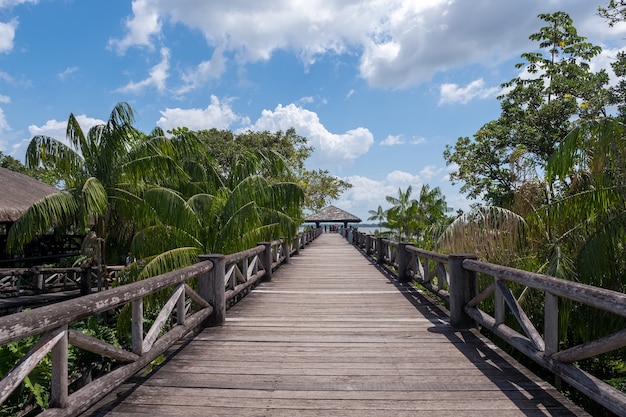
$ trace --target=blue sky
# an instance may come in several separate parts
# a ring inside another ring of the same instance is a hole
[[[63,139],[67,117],[74,112],[85,130],[107,118],[115,103],[126,100],[137,112],[136,126],[147,133],[158,125],[166,130],[183,125],[195,130],[215,127],[233,130],[285,130],[292,126],[317,149],[307,167],[325,169],[355,185],[332,203],[366,220],[369,211],[386,205],[385,198],[411,185],[416,194],[423,183],[441,188],[451,208],[468,209],[468,202],[447,179],[448,170],[442,155],[446,144],[453,145],[460,136],[472,136],[481,125],[499,116],[499,85],[519,75],[515,67],[521,53],[537,47],[527,37],[543,25],[536,15],[562,10],[570,14],[579,33],[605,50],[593,63],[595,68],[605,68],[624,46],[625,26],[610,27],[595,11],[608,0],[278,0],[274,1],[134,0],[83,1],[75,0],[0,0],[0,151],[22,160],[29,139],[41,134]]]

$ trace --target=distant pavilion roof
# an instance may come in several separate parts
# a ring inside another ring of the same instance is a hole
[[[51,194],[58,192],[59,190],[51,186],[25,175],[0,167],[0,222],[11,223],[16,221],[31,206],[37,201]]]
[[[313,222],[317,224],[324,222],[334,222],[347,224],[348,223],[357,223],[361,222],[361,219],[347,212],[336,207],[331,205],[312,215],[305,218],[304,221],[307,222]]]

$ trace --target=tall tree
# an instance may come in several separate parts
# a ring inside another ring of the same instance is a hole
[[[506,93],[499,97],[502,111],[499,118],[483,126],[474,136],[473,141],[468,138],[460,138],[454,147],[447,146],[444,154],[447,164],[459,166],[451,175],[452,182],[464,182],[463,189],[471,198],[482,197],[489,204],[512,207],[514,191],[513,185],[518,181],[511,157],[516,153],[523,152],[527,154],[525,158],[539,171],[543,170],[555,147],[579,121],[590,120],[605,113],[608,96],[606,88],[608,76],[604,69],[595,73],[590,70],[589,61],[601,52],[601,48],[590,43],[578,34],[571,18],[564,12],[538,15],[547,24],[529,38],[538,43],[539,50],[522,54],[523,61],[516,66],[524,71],[521,75],[502,85]]]
[[[208,151],[216,160],[221,173],[227,174],[233,161],[237,160],[242,153],[261,150],[266,153],[273,152],[280,155],[284,158],[288,171],[282,171],[279,177],[271,173],[261,173],[271,180],[295,182],[302,188],[305,194],[304,208],[311,211],[318,211],[327,205],[330,201],[339,197],[342,192],[352,187],[351,183],[331,175],[328,170],[310,170],[305,167],[305,160],[311,156],[313,150],[306,138],[297,134],[294,128],[283,131],[271,132],[267,131],[259,132],[249,131],[236,135],[232,131],[214,129],[204,130],[197,132],[198,138],[206,144]]]

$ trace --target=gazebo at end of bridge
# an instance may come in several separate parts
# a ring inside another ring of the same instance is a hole
[[[304,223],[315,223],[317,229],[319,228],[321,223],[343,223],[344,228],[348,228],[348,223],[360,223],[362,220],[358,217],[332,205],[330,205],[316,213],[309,216],[304,219]]]

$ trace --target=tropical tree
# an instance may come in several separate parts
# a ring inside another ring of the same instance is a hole
[[[393,230],[397,230],[397,238],[400,240],[412,241],[421,246],[430,246],[433,242],[433,233],[438,226],[448,222],[446,214],[452,209],[447,206],[445,199],[438,186],[432,189],[426,184],[421,187],[418,199],[412,199],[412,186],[407,187],[406,191],[398,190],[398,197],[388,196],[386,198],[387,202],[393,205],[386,213],[387,221],[386,225]]]
[[[275,159],[265,157],[262,152],[255,155],[244,153],[234,162],[227,177],[216,187],[214,183],[205,183],[202,191],[188,197],[171,188],[153,187],[145,192],[144,199],[155,215],[153,223],[139,231],[134,238],[131,246],[133,253],[146,260],[146,265],[137,276],[129,279],[140,279],[185,266],[197,261],[197,255],[205,253],[231,253],[250,248],[261,241],[268,241],[282,237],[289,238],[294,236],[302,219],[302,204],[304,197],[302,190],[297,184],[288,182],[272,182],[259,173],[284,169]]]
[[[149,137],[140,133],[133,127],[134,115],[132,108],[127,103],[119,103],[114,108],[107,122],[93,127],[85,134],[73,113],[69,117],[66,134],[67,144],[59,140],[45,136],[35,136],[31,141],[27,150],[27,166],[31,168],[42,167],[61,179],[64,189],[35,203],[10,229],[7,246],[10,251],[19,252],[25,244],[54,228],[64,231],[72,231],[82,235],[90,231],[92,239],[96,244],[95,256],[98,264],[106,264],[105,242],[109,232],[109,223],[121,224],[124,219],[142,219],[141,191],[149,184],[156,184],[176,178],[185,178],[186,174],[176,163],[175,141],[168,140],[163,137]]]
[[[310,211],[317,211],[327,206],[329,202],[339,197],[342,192],[352,187],[350,183],[340,178],[330,175],[329,170],[313,170],[305,168],[305,160],[311,156],[313,149],[308,143],[306,137],[298,135],[294,128],[283,131],[270,132],[266,131],[258,132],[252,131],[236,134],[228,130],[210,129],[196,132],[197,137],[206,145],[207,152],[214,158],[220,173],[227,175],[233,162],[238,160],[243,153],[261,150],[267,153],[274,152],[282,157],[288,169],[276,173],[268,172],[262,174],[271,180],[286,182],[296,182],[303,190],[305,195],[304,208]],[[188,131],[188,129],[183,128],[174,130],[174,132]]]
[[[452,182],[463,182],[462,190],[472,198],[483,198],[488,204],[511,208],[514,201],[513,185],[519,181],[512,166],[516,162],[510,158],[516,153],[525,153],[527,162],[532,164],[536,171],[542,171],[555,148],[566,135],[580,122],[604,115],[609,96],[607,90],[608,76],[604,69],[594,73],[590,69],[590,60],[601,52],[601,48],[590,43],[578,34],[571,18],[564,12],[538,15],[547,25],[529,37],[538,43],[539,50],[522,54],[523,62],[517,64],[517,68],[525,70],[519,76],[502,85],[506,93],[499,97],[502,111],[499,118],[484,125],[474,136],[474,140],[460,138],[454,147],[447,147],[443,155],[447,163],[459,167],[450,174]]]
[[[397,197],[390,196],[386,196],[386,201],[393,206],[387,210],[387,218],[391,229],[397,231],[397,239],[400,241],[411,239],[412,221],[412,215],[415,200],[411,200],[412,186],[408,186],[404,192],[399,188]]]
[[[366,220],[371,221],[376,221],[378,224],[378,233],[380,232],[380,228],[382,224],[386,219],[387,215],[386,211],[379,205],[377,209],[378,210],[368,210],[368,214],[371,216]]]

